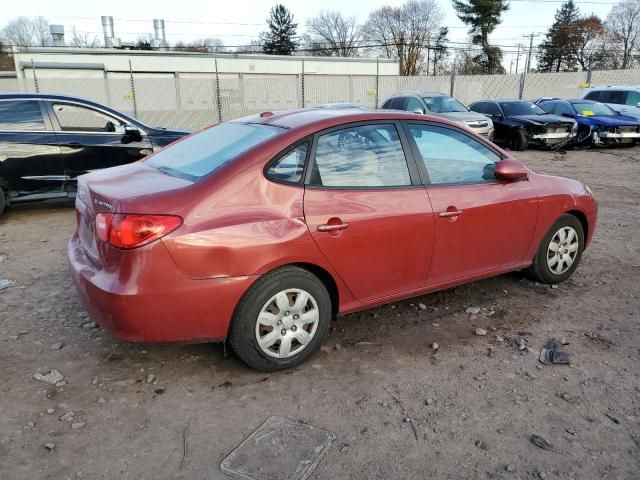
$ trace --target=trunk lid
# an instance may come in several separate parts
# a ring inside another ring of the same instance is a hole
[[[86,254],[95,264],[104,264],[106,251],[104,244],[97,237],[95,221],[97,213],[172,213],[170,212],[147,211],[125,212],[122,207],[133,199],[148,198],[152,196],[182,189],[193,184],[191,181],[165,174],[156,169],[139,162],[132,164],[96,171],[78,178],[78,188],[76,196],[77,224],[79,238]],[[150,210],[157,210],[152,207],[153,202],[149,202]]]

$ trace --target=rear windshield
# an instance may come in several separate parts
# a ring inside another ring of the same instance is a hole
[[[518,102],[499,102],[502,109],[507,117],[511,116],[524,115],[541,115],[547,113],[536,105],[530,102],[526,101],[520,101]]]
[[[260,124],[249,124],[229,122],[210,128],[176,143],[150,157],[145,164],[156,168],[168,174],[192,180],[198,180],[215,171],[243,153],[263,142],[285,131],[282,127]]]

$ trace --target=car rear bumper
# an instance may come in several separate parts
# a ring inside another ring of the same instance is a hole
[[[180,273],[170,258],[161,241],[148,246],[154,250],[152,262],[144,261],[135,269],[129,264],[124,268],[111,271],[95,265],[86,255],[77,234],[70,241],[68,247],[68,259],[71,273],[82,304],[93,320],[114,336],[123,340],[148,343],[220,341],[226,337],[233,313],[239,299],[256,278],[251,276],[200,280],[192,280]]]

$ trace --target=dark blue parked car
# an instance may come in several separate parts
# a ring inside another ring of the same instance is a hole
[[[38,201],[76,196],[76,177],[94,170],[130,163],[138,160],[158,149],[186,135],[185,131],[151,127],[134,118],[108,107],[89,100],[61,95],[0,93],[0,216],[9,203]]]
[[[546,112],[575,119],[578,124],[578,133],[575,143],[582,145],[632,145],[640,141],[640,121],[634,117],[619,114],[605,104],[585,99],[573,99],[565,100],[553,98],[544,98],[535,102]]]

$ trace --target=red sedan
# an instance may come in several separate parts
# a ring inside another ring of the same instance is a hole
[[[140,162],[80,176],[76,205],[78,228],[67,249],[71,271],[85,308],[100,325],[119,338],[142,342],[198,342],[228,340],[241,359],[258,370],[275,370],[298,365],[317,350],[327,333],[331,317],[527,267],[536,281],[553,284],[571,277],[596,227],[597,204],[589,188],[577,181],[533,172],[488,141],[459,126],[440,119],[400,112],[313,109],[264,113],[220,124],[188,137]]]

